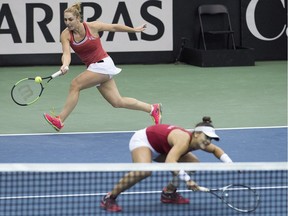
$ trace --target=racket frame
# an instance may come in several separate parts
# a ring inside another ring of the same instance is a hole
[[[14,102],[18,105],[23,106],[27,106],[32,104],[36,102],[41,96],[44,90],[43,82],[37,83],[35,81],[35,78],[24,78],[15,83],[11,90],[11,97]],[[41,89],[38,96],[33,100],[30,102],[25,104],[23,103],[19,103],[13,96],[13,92],[16,86],[20,83],[27,80],[31,80],[35,82],[35,83],[40,85]],[[47,83],[49,83],[52,79],[57,77],[63,74],[61,70],[58,71],[49,76],[42,78],[42,82],[44,80],[47,80],[46,84]],[[69,70],[69,68],[67,67],[64,69]]]
[[[252,212],[256,210],[260,204],[260,197],[257,193],[256,190],[246,185],[240,184],[231,184],[221,188],[215,189],[211,189],[203,187],[199,187],[200,191],[205,192],[212,194],[218,198],[223,202],[229,207],[239,212],[246,213]],[[241,187],[241,189],[239,188],[240,191],[241,190],[249,190],[253,194],[255,202],[255,205],[252,207],[254,208],[246,209],[242,209],[234,206],[225,199],[225,195],[226,191],[232,190],[239,190],[231,188],[236,187]]]

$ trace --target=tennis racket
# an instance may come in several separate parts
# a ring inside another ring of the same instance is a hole
[[[61,75],[62,75],[61,69],[50,76],[42,78],[42,82],[39,83],[35,82],[35,78],[25,78],[20,80],[16,83],[14,85],[11,90],[11,97],[13,101],[17,104],[21,106],[27,106],[32,104],[36,102],[41,96],[44,90],[44,80],[46,80],[45,86],[46,85],[52,80],[52,79]],[[66,69],[69,70],[68,66]]]
[[[231,184],[229,185],[221,188],[215,189],[210,189],[203,187],[199,187],[199,190],[203,192],[207,192],[212,194],[218,198],[228,206],[233,209],[239,212],[247,213],[252,212],[256,210],[260,203],[260,198],[256,191],[250,187],[245,185],[237,184]]]

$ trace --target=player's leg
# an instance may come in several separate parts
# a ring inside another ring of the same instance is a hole
[[[78,102],[79,96],[80,91],[88,88],[93,87],[108,80],[110,76],[103,74],[95,73],[88,71],[84,71],[84,72],[80,74],[75,78],[72,81],[70,86],[69,93],[67,97],[66,102],[59,116],[63,123],[65,120],[73,110],[76,106]]]
[[[110,80],[104,83],[103,83],[98,87],[97,87],[99,91],[102,95],[113,107],[118,108],[122,108],[145,111],[149,113],[151,110],[151,105],[135,99],[133,98],[126,97],[122,97],[119,92],[115,82],[114,79],[110,79]]]
[[[147,103],[138,100],[134,98],[128,97],[122,97],[119,92],[116,84],[113,78],[109,80],[101,84],[98,88],[99,91],[102,95],[113,107],[118,108],[123,108],[135,110],[140,110],[145,112],[150,113],[154,120],[155,124],[157,124],[161,123],[161,115],[162,111],[161,108],[161,104],[157,104],[151,105]]]
[[[129,150],[130,150],[133,163],[151,163],[152,161],[152,151],[154,151],[151,146],[147,138],[146,131],[146,129],[142,129],[134,133],[134,134],[131,138],[129,144]],[[125,175],[118,183],[110,193],[116,197],[121,193],[121,192],[126,190],[134,185],[138,182],[151,175],[151,172],[143,171],[137,171],[133,172],[130,172]]]
[[[125,174],[114,187],[113,190],[106,195],[102,198],[100,206],[106,210],[108,211],[117,212],[121,211],[123,209],[117,204],[116,199],[119,194],[120,195],[121,192],[125,191],[133,186],[142,180],[150,176],[152,172],[148,171],[132,171],[130,172]],[[152,159],[151,150],[147,147],[140,147],[135,149],[131,152],[132,156],[133,162],[142,163],[151,163]]]
[[[151,171],[131,171],[121,178],[118,182],[114,187],[111,192],[104,196],[101,201],[101,207],[109,211],[122,211],[121,207],[117,204],[116,199],[118,195],[122,192],[128,189],[137,183],[151,175]],[[130,140],[129,144],[129,148],[131,153],[132,159],[134,163],[152,163],[152,151],[154,151],[151,147],[147,138],[146,129],[142,129],[134,133]]]
[[[150,176],[152,172],[148,171],[134,171],[127,173],[119,182],[110,193],[114,195],[117,196],[122,192],[128,189],[140,181]],[[140,147],[135,149],[134,149],[131,154],[132,154],[132,159],[134,163],[150,163],[152,162],[152,158],[151,151],[148,147]]]
[[[52,116],[48,114],[44,114],[44,116],[48,123],[52,125],[58,132],[64,125],[63,123],[73,110],[76,106],[78,102],[80,91],[97,85],[106,81],[109,80],[109,75],[95,73],[86,70],[73,79],[70,85],[70,87],[66,102],[60,114],[56,117]]]

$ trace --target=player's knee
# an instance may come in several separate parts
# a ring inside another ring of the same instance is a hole
[[[81,90],[81,86],[80,85],[77,81],[76,79],[73,79],[70,84],[70,91],[80,91]]]

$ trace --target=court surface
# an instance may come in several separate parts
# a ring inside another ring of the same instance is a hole
[[[0,136],[1,156],[0,163],[131,163],[128,147],[129,140],[133,132],[123,132],[69,133],[45,134],[17,134]],[[165,183],[165,179],[170,179],[170,175],[158,176],[155,172],[151,177],[137,184],[119,197],[118,203],[123,208],[123,212],[116,214],[124,216],[141,215],[176,215],[192,215],[207,215],[212,211],[214,215],[223,215],[224,211],[228,216],[239,215],[239,213],[229,208],[214,196],[200,192],[196,193],[185,190],[185,186],[181,185],[180,190],[182,195],[191,200],[191,205],[165,205],[159,201],[162,187]],[[38,207],[44,209],[46,205],[54,208],[53,215],[62,215],[66,212],[70,212],[69,215],[82,215],[85,211],[85,215],[116,215],[112,213],[106,212],[99,207],[101,199],[112,188],[115,183],[104,183],[109,176],[93,176],[85,183],[92,186],[91,190],[86,191],[89,187],[79,180],[67,178],[64,173],[60,178],[68,181],[67,186],[73,182],[78,190],[72,193],[70,189],[66,191],[65,183],[61,188],[61,193],[53,194],[39,193],[33,198],[22,198],[18,194],[16,199],[0,200],[7,210],[15,208],[17,202],[25,209],[24,203],[37,206],[32,215],[47,215],[43,209],[37,213]],[[287,161],[287,127],[265,127],[261,128],[218,129],[217,133],[222,138],[218,143],[230,156],[236,162],[280,162]],[[258,216],[267,211],[267,205],[274,216],[287,216],[281,212],[287,212],[286,197],[288,189],[287,180],[286,185],[274,183],[280,180],[271,178],[265,185],[259,183],[258,177],[251,178],[251,174],[235,173],[233,182],[227,178],[222,180],[219,186],[240,182],[256,187],[262,203],[254,212],[248,214]],[[202,162],[220,162],[212,155],[199,151],[194,152]],[[277,203],[278,207],[273,207],[276,201],[272,200],[278,193],[282,193],[281,198]],[[46,178],[42,177],[37,184],[37,178],[30,178],[38,185],[50,184],[42,181]],[[195,179],[199,184],[214,184],[209,179],[202,181]],[[149,186],[149,190],[144,187],[152,181],[160,181],[156,183],[152,183],[153,187]],[[121,173],[112,182],[118,181],[125,173]],[[23,209],[22,216],[31,216],[31,210],[27,215]],[[94,185],[104,185],[100,188],[92,190]],[[212,205],[219,210],[211,210]],[[82,187],[86,189],[81,191],[78,187]],[[71,203],[75,203],[72,210]],[[49,179],[53,182],[54,176]],[[280,213],[279,206],[283,208]],[[196,173],[194,178],[198,178]]]
[[[205,115],[211,116],[216,129],[221,138],[220,142],[215,142],[228,153],[235,162],[287,162],[287,61],[276,61],[274,62],[256,62],[256,66],[248,67],[203,68],[183,64],[177,65],[172,64],[164,65],[119,65],[123,70],[120,75],[115,77],[119,90],[123,96],[134,97],[149,103],[161,102],[163,106],[163,123],[172,124],[192,129]],[[81,66],[71,66],[69,74],[64,77],[60,77],[52,81],[38,102],[28,107],[21,107],[14,104],[10,97],[10,89],[16,81],[28,76],[48,76],[59,69],[55,66],[45,66],[41,67],[0,67],[1,80],[0,91],[1,110],[0,115],[0,150],[1,154],[0,163],[121,163],[131,162],[128,146],[129,140],[134,131],[144,128],[152,124],[149,115],[141,112],[114,108],[105,101],[95,88],[82,91],[78,105],[66,122],[63,131],[56,133],[45,121],[42,114],[53,108],[56,113],[60,112],[65,101],[72,78],[85,68]],[[196,150],[195,153],[202,162],[219,162],[213,156]],[[162,208],[159,204],[150,203],[143,206],[156,211]]]
[[[91,133],[85,132],[82,133],[37,134],[7,135],[0,136],[1,155],[0,159],[0,163],[127,163],[131,162],[130,152],[128,146],[130,138],[134,132],[101,132]],[[214,142],[226,151],[235,162],[283,162],[287,160],[287,127],[275,127],[271,128],[265,127],[266,128],[219,129],[217,132],[222,139],[218,142]],[[200,161],[207,162],[219,161],[212,155],[199,150],[194,153],[199,157]]]
[[[210,116],[216,128],[234,128],[257,127],[287,126],[287,61],[272,61],[270,62],[256,62],[256,66],[241,67],[202,68],[184,64],[130,65],[119,65],[122,71],[115,79],[119,90],[122,96],[133,97],[148,103],[162,103],[164,108],[163,115],[163,123],[179,125],[185,128],[193,128],[205,116]],[[1,124],[0,129],[1,134],[49,133],[54,132],[43,120],[42,114],[54,109],[56,114],[60,112],[65,102],[71,80],[86,67],[71,65],[69,73],[50,82],[39,101],[31,106],[25,107],[18,106],[11,100],[10,93],[12,86],[19,80],[25,77],[48,76],[59,69],[59,66],[15,67],[0,67],[1,76],[0,83],[0,102],[1,106],[0,119]],[[77,107],[65,122],[65,128],[60,132],[90,132],[113,131],[133,131],[146,127],[152,123],[151,119],[148,114],[144,112],[113,108],[99,93],[94,87],[81,92]]]
[[[202,68],[184,64],[130,65],[120,65],[122,72],[115,79],[122,96],[133,97],[148,103],[163,103],[163,123],[176,125],[186,128],[193,128],[205,116],[210,116],[216,129],[218,129],[222,139],[219,143],[232,157],[236,161],[287,161],[287,61],[270,61],[268,62],[256,62],[256,66],[242,67],[228,67]],[[1,110],[0,115],[0,148],[2,155],[0,162],[61,162],[130,162],[128,143],[133,131],[144,128],[152,124],[149,114],[139,111],[114,108],[100,95],[96,88],[91,88],[81,92],[79,101],[77,106],[67,120],[61,133],[57,134],[43,118],[43,113],[54,109],[56,114],[60,112],[65,102],[71,80],[84,69],[84,66],[77,66],[71,65],[69,73],[51,81],[44,91],[43,95],[35,104],[26,107],[18,106],[11,100],[10,91],[15,82],[25,77],[47,76],[58,70],[58,66],[28,67],[0,67],[1,80],[0,91]],[[40,156],[43,151],[51,152],[48,158]],[[203,161],[212,160],[203,155]]]

